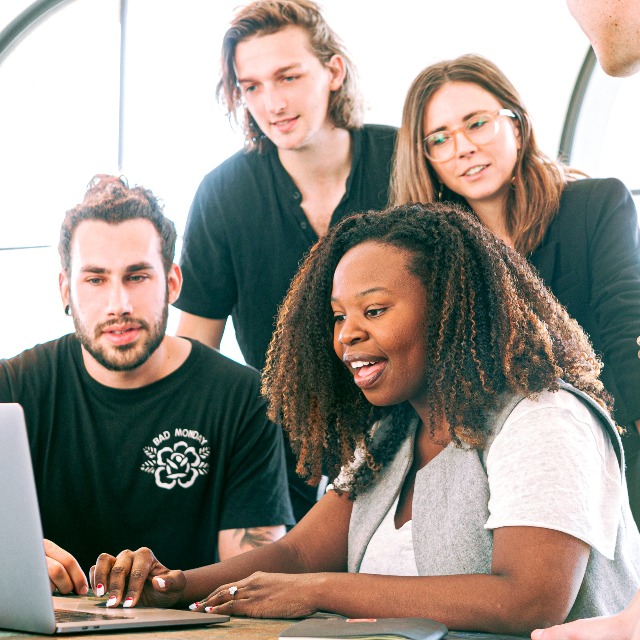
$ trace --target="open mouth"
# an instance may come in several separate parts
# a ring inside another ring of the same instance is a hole
[[[112,344],[117,345],[129,344],[137,338],[140,332],[141,328],[139,325],[132,325],[130,326],[106,329],[102,333]]]
[[[365,389],[373,385],[385,371],[387,365],[387,361],[383,359],[379,360],[364,360],[355,360],[348,363],[349,366],[354,376],[354,381],[359,388]]]
[[[488,165],[479,165],[472,167],[463,174],[465,176],[470,177],[474,176],[478,174],[482,171],[487,168]]]
[[[276,121],[271,123],[273,127],[277,129],[282,132],[286,132],[292,129],[296,124],[299,117],[298,116]]]

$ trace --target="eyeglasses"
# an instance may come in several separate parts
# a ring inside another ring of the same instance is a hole
[[[453,130],[447,130],[437,131],[425,137],[422,144],[424,153],[428,159],[434,162],[446,162],[455,156],[457,148],[456,135],[459,131],[472,143],[482,145],[491,142],[499,132],[500,124],[499,117],[504,116],[512,118],[517,118],[511,110],[505,108],[490,112],[481,112],[467,119],[464,125]]]

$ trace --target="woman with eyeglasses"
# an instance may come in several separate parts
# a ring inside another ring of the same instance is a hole
[[[640,246],[637,214],[631,195],[621,182],[615,179],[583,179],[584,175],[544,155],[537,145],[529,116],[519,94],[501,71],[490,61],[478,55],[466,55],[429,66],[416,77],[407,95],[397,145],[391,189],[391,203],[452,201],[470,208],[481,221],[502,240],[527,258],[538,270],[546,284],[584,328],[604,361],[603,382],[615,399],[614,407],[617,423],[631,427],[624,442],[627,455],[629,490],[636,520],[640,520],[640,480],[636,426],[640,431]]]

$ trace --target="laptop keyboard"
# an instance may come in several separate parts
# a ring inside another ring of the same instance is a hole
[[[94,621],[103,620],[124,619],[128,619],[127,616],[109,615],[70,610],[65,610],[55,609],[55,616],[56,622]]]

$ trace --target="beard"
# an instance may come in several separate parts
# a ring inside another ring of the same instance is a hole
[[[132,371],[145,363],[161,344],[165,336],[168,318],[168,304],[164,305],[162,310],[151,325],[144,320],[130,316],[121,316],[115,319],[100,324],[92,331],[82,322],[71,300],[70,302],[71,312],[77,338],[86,351],[101,365],[109,371]],[[128,344],[105,347],[99,343],[99,339],[103,332],[112,325],[135,322],[140,328],[144,339]]]

